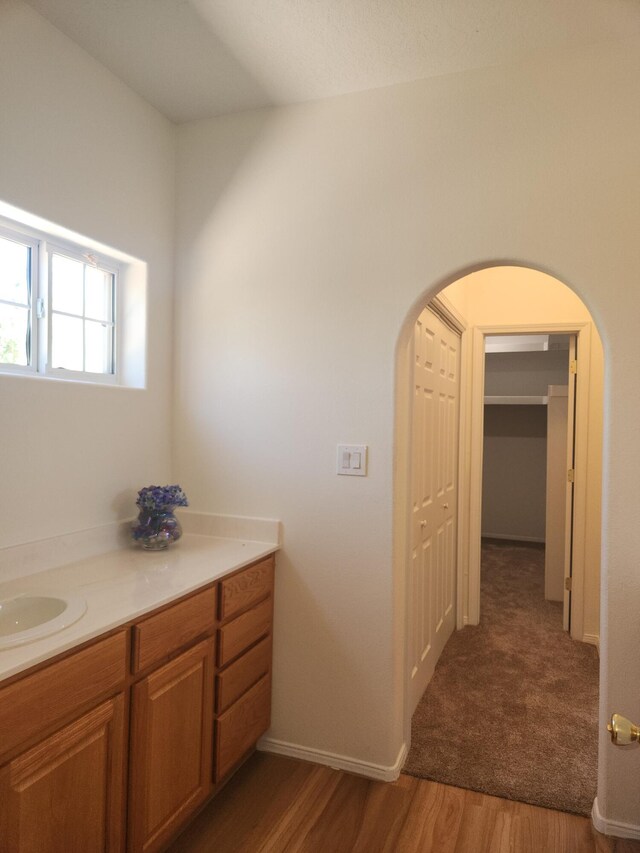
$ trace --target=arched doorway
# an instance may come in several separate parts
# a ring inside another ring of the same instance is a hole
[[[464,329],[461,339],[461,369],[459,465],[459,499],[456,572],[458,589],[456,628],[476,624],[479,618],[482,463],[483,361],[485,335],[517,331],[563,332],[579,336],[583,379],[577,401],[579,421],[576,470],[579,474],[580,489],[576,489],[576,523],[573,538],[577,571],[572,636],[577,640],[597,644],[599,640],[600,545],[603,364],[602,346],[593,320],[584,304],[568,287],[550,275],[531,268],[507,266],[489,266],[462,276],[439,292],[439,300]],[[411,440],[403,441],[398,431],[397,496],[402,503],[396,514],[396,557],[403,555],[405,567],[409,566],[412,546],[409,516],[412,457]],[[411,433],[411,410],[413,390],[409,379],[413,363],[412,345],[405,325],[404,339],[398,349],[398,408],[396,424],[408,437]],[[406,625],[405,666],[405,733],[408,743],[412,707],[410,686],[411,632],[411,580],[405,568]],[[414,306],[409,323],[414,323],[428,299],[423,304]]]

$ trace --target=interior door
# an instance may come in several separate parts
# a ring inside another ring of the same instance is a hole
[[[565,518],[565,546],[563,616],[563,627],[565,631],[570,631],[571,625],[571,582],[573,567],[573,521],[574,499],[575,445],[575,416],[577,372],[577,340],[575,335],[571,335],[569,345],[568,411],[567,418],[567,479]]]
[[[456,580],[457,476],[459,398],[460,336],[430,310],[425,308],[416,322],[414,346],[414,387],[412,441],[412,556],[410,600],[410,667],[412,710],[417,705],[430,679],[441,652],[455,625]]]

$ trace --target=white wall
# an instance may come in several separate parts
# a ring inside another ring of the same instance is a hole
[[[482,497],[482,535],[541,542],[545,541],[546,497],[546,406],[502,405],[486,405],[484,413],[484,423]]]
[[[173,126],[29,7],[15,0],[0,3],[0,199],[148,262],[148,387],[145,391],[0,375],[0,448],[0,547],[100,525],[135,514],[135,491],[143,485],[170,477],[170,416],[172,368],[171,291],[172,286],[175,135]]]
[[[482,536],[495,536],[541,542],[545,540],[546,509],[547,419],[546,406],[487,405],[484,410]],[[568,351],[550,350],[546,351],[486,353],[485,358],[485,396],[547,396],[548,385],[566,384],[568,380]]]
[[[239,115],[183,126],[179,132],[179,295],[175,454],[178,474],[198,509],[281,517],[285,530],[285,549],[279,560],[276,608],[273,738],[386,766],[393,765],[402,742],[402,566],[393,567],[394,358],[401,329],[403,349],[420,306],[441,286],[476,266],[507,259],[546,267],[581,293],[598,322],[607,348],[605,587],[602,708],[640,716],[640,679],[634,652],[640,643],[637,496],[640,450],[636,437],[640,400],[635,389],[640,350],[635,328],[640,307],[640,255],[637,238],[640,190],[640,115],[636,108],[640,74],[640,55],[630,46],[593,46],[585,54],[514,67],[461,74],[290,108]],[[607,817],[638,822],[637,753],[615,751],[601,735],[599,806]],[[335,444],[344,441],[370,445],[370,470],[367,479],[335,476]]]
[[[490,353],[485,354],[485,395],[490,396],[512,395],[545,396],[549,385],[566,384],[568,380],[569,362],[569,350],[551,350],[547,351]]]

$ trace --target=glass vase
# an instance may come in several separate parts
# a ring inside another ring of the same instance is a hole
[[[133,537],[135,541],[140,543],[145,550],[159,550],[167,548],[172,542],[176,542],[182,535],[182,527],[174,513],[174,509],[168,509],[161,512],[152,513],[145,510],[140,511],[137,522],[133,528]]]

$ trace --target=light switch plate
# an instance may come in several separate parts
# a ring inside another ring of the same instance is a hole
[[[353,445],[339,444],[337,447],[337,474],[341,475],[360,476],[367,476],[367,456],[368,446],[364,445]]]

